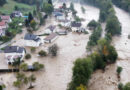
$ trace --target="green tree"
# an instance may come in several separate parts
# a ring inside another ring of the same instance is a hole
[[[38,24],[34,21],[36,20],[32,20],[30,23],[30,26],[34,29],[32,30],[36,30],[36,25]]]
[[[53,56],[57,56],[58,48],[59,47],[55,44],[51,46],[50,46],[48,50],[49,51],[49,55],[50,54]]]
[[[43,57],[43,56],[47,56],[47,53],[45,51],[41,50],[38,54]]]
[[[68,90],[76,90],[76,87],[80,86],[80,84],[85,85],[87,84],[93,71],[93,64],[91,58],[87,57],[89,58],[84,58],[82,59],[80,58],[75,61],[73,69],[73,73],[72,80],[69,85]]]
[[[119,83],[118,85],[118,89],[121,90],[123,90],[123,86],[124,87],[122,83]]]
[[[82,13],[85,13],[86,11],[86,10],[82,5],[81,8]]]
[[[26,63],[22,63],[20,66],[20,69],[23,71],[27,71],[28,69],[28,65]]]
[[[117,68],[117,72],[119,76],[122,71],[122,67],[118,66]]]
[[[98,22],[94,21],[96,20],[91,20],[88,24],[87,26],[89,27],[93,27],[94,29],[98,26]]]
[[[47,3],[44,3],[43,6],[43,10],[46,14],[51,15],[54,9],[52,5]]]
[[[30,59],[31,57],[31,55],[30,54],[26,54],[25,57],[25,59]]]
[[[70,9],[71,11],[75,11],[74,6],[74,5],[71,1],[70,5]]]
[[[28,77],[28,81],[30,84],[29,89],[30,89],[34,87],[32,84],[32,83],[36,81],[36,77],[32,74],[32,75]]]
[[[123,89],[124,90],[130,90],[130,82],[126,83],[126,84]]]

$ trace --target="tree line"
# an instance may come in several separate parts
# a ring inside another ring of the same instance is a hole
[[[0,0],[0,6],[3,6],[6,2],[6,0]]]
[[[130,0],[112,0],[113,3],[119,7],[129,12],[130,14]]]
[[[32,5],[39,3],[43,2],[41,1],[43,0],[14,0],[14,1],[27,4]]]

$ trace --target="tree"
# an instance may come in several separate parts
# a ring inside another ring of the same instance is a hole
[[[21,88],[22,84],[23,83],[19,80],[15,81],[14,80],[13,85],[16,87]]]
[[[52,3],[52,0],[48,0],[48,4],[54,5]]]
[[[28,27],[29,25],[29,20],[27,19],[25,19],[25,26]]]
[[[86,12],[85,8],[82,6],[81,5],[81,10],[83,14]]]
[[[20,66],[21,62],[21,57],[17,57],[19,58],[14,59],[14,61],[12,65],[13,66],[17,68]]]
[[[28,20],[30,24],[33,19],[33,16],[31,12],[29,12],[28,16]]]
[[[8,1],[5,0],[0,0],[0,6],[2,6]]]
[[[77,90],[87,90],[86,86],[85,86],[81,84],[80,86],[75,89]]]
[[[35,20],[32,20],[30,23],[30,25],[33,29],[34,31],[36,28],[37,22],[36,24]]]
[[[124,90],[130,90],[130,82],[126,83],[126,84],[123,89]]]
[[[73,72],[72,80],[69,84],[68,90],[76,90],[76,88],[82,84],[82,85],[86,85],[88,82],[93,71],[93,64],[91,58],[87,57],[89,58],[85,58],[81,59],[82,58],[77,59],[74,63]]]
[[[71,2],[70,6],[70,10],[73,11],[75,11],[74,6],[75,5]]]
[[[46,14],[51,15],[53,11],[53,9],[54,9],[52,5],[48,3],[44,3],[43,6],[43,10]]]
[[[30,54],[26,54],[25,59],[30,59],[31,57],[31,55]]]
[[[117,72],[119,76],[122,71],[122,67],[118,66],[117,68]]]
[[[19,8],[16,4],[14,7],[14,10],[18,11],[19,9]]]
[[[20,66],[20,69],[24,71],[27,71],[28,69],[28,65],[26,63],[22,63]]]
[[[63,3],[63,9],[66,9],[66,3]]]
[[[43,56],[47,56],[47,53],[45,51],[41,50],[38,54],[43,57]]]
[[[123,90],[123,86],[124,87],[122,83],[119,83],[118,85],[118,89],[121,90]]]
[[[116,16],[110,16],[107,21],[106,30],[106,32],[111,34],[112,35],[120,35],[121,33],[121,28],[120,23],[117,18]]]
[[[34,69],[37,71],[45,67],[44,66],[43,64],[39,64],[39,62],[34,62],[33,65]]]
[[[81,20],[77,15],[75,18],[76,23],[77,22],[81,22]]]
[[[30,89],[34,87],[32,84],[32,83],[36,81],[36,77],[32,74],[32,75],[28,77],[28,81],[30,84],[29,89]]]
[[[95,20],[91,20],[88,24],[87,26],[89,27],[93,27],[95,29],[98,25],[98,24]]]
[[[58,47],[55,43],[54,45],[50,46],[48,50],[49,51],[49,55],[50,54],[53,56],[57,56]]]

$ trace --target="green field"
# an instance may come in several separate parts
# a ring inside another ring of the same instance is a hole
[[[7,3],[2,7],[0,7],[0,13],[7,14],[11,14],[14,9],[15,5],[16,5],[21,9],[19,10],[25,14],[29,13],[27,12],[32,12],[34,8],[35,7],[30,5],[14,2],[16,1],[11,0],[7,0]]]

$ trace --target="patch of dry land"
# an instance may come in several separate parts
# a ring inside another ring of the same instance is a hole
[[[23,60],[30,65],[34,62],[37,61],[45,65],[45,69],[41,71],[35,72],[34,73],[37,78],[36,82],[34,83],[35,87],[35,88],[31,90],[66,90],[67,86],[67,85],[71,80],[72,75],[72,71],[73,63],[77,58],[86,56],[86,50],[85,48],[89,39],[89,35],[91,34],[79,34],[70,32],[68,35],[64,36],[59,36],[58,39],[55,40],[54,43],[48,44],[44,44],[44,45],[37,48],[36,52],[31,54],[32,56],[33,57],[29,60]],[[83,25],[86,26],[90,20],[94,19],[97,21],[99,17],[99,11],[98,9],[91,6],[84,6],[86,10],[86,14],[82,14],[81,9],[81,5],[79,4],[75,4],[75,6],[79,16],[85,19],[85,22],[83,22]],[[54,44],[55,42],[59,47],[58,57],[52,57],[48,56],[43,58],[41,58],[36,54],[41,50],[47,50],[50,45]],[[19,90],[15,88],[12,85],[16,78],[14,73],[6,74],[4,74],[0,75],[1,80],[6,84],[7,90]],[[12,45],[24,46],[24,42],[23,38],[26,33],[26,29],[23,29],[23,33],[18,35],[13,39],[14,43]],[[37,31],[34,33],[38,35],[43,33],[47,25],[48,27],[50,24],[54,24],[58,23],[53,18],[50,19],[49,18],[45,26],[41,26],[41,28]],[[29,47],[25,47],[27,51],[27,53],[30,53],[30,49]],[[5,61],[4,56],[5,55],[1,55],[2,59],[1,60]],[[22,87],[22,89],[20,90],[26,90],[27,87]],[[56,5],[61,5],[60,3]]]

